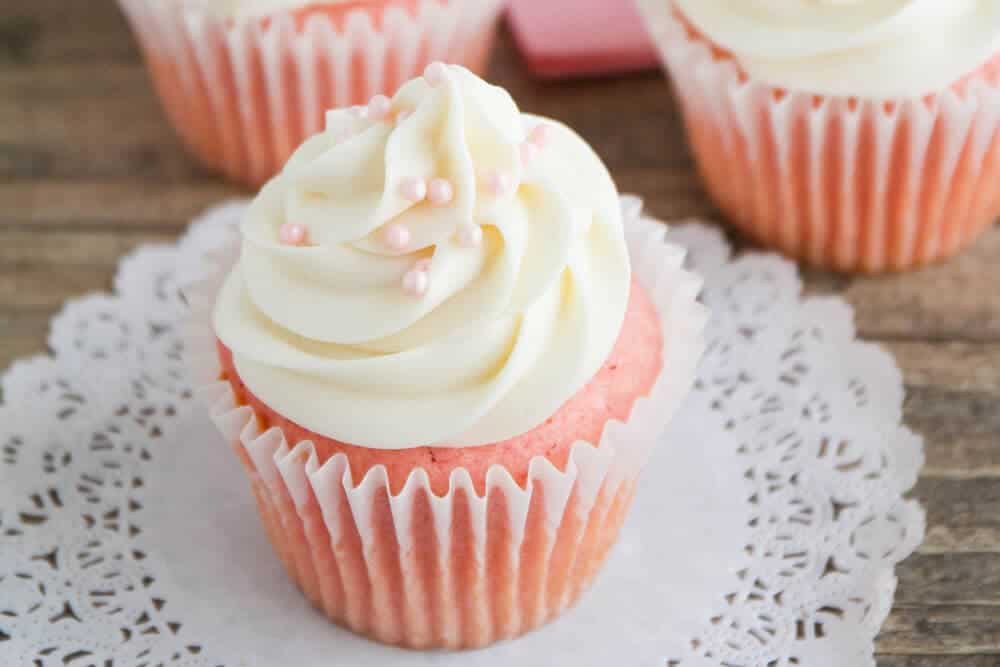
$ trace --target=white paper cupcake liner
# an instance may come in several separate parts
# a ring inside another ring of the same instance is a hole
[[[188,358],[222,436],[235,446],[247,468],[268,535],[291,576],[316,606],[339,624],[384,642],[412,647],[475,648],[531,630],[562,612],[589,585],[614,541],[629,504],[642,467],[693,382],[702,347],[701,334],[708,314],[696,300],[702,282],[683,268],[684,250],[665,242],[665,225],[639,217],[635,199],[626,198],[626,208],[636,213],[625,229],[634,272],[659,312],[663,335],[663,369],[649,395],[637,400],[628,421],[607,423],[599,443],[576,442],[563,472],[541,455],[531,461],[526,488],[521,488],[500,464],[487,472],[484,496],[478,493],[467,470],[453,470],[446,495],[436,497],[422,468],[410,474],[399,494],[391,493],[385,468],[374,466],[361,480],[354,479],[346,456],[340,453],[321,464],[312,442],[288,442],[278,427],[262,432],[253,408],[239,404],[229,383],[219,381],[221,370],[210,318],[215,296],[239,249],[235,237],[223,248],[207,279],[185,291],[193,312],[185,347]]]
[[[278,171],[301,141],[321,130],[326,109],[366,103],[376,93],[392,94],[404,82],[421,74],[426,65],[438,59],[481,71],[486,62],[504,0],[388,0],[361,8],[318,3],[293,11],[281,11],[254,18],[228,16],[211,7],[212,0],[119,0],[144,52],[153,82],[170,121],[189,149],[212,168],[239,182],[259,187]]]
[[[669,0],[638,0],[683,107],[689,140],[706,188],[730,220],[755,239],[811,264],[848,271],[873,272],[914,268],[952,255],[973,241],[1000,213],[1000,73],[980,74],[935,96],[895,101],[826,97],[781,90],[746,77],[732,59],[713,55],[710,42],[688,31]]]

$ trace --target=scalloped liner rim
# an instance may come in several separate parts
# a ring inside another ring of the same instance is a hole
[[[607,422],[597,445],[581,440],[573,444],[565,471],[560,471],[542,455],[531,460],[525,489],[518,485],[503,466],[495,464],[487,471],[486,496],[497,486],[530,498],[534,481],[541,478],[569,486],[576,479],[598,482],[605,481],[601,470],[611,467],[617,480],[636,474],[690,388],[703,350],[702,335],[709,313],[697,300],[702,280],[683,268],[686,251],[665,241],[667,226],[648,217],[626,223],[626,237],[635,275],[648,292],[660,316],[663,338],[663,369],[649,394],[636,400],[628,420]],[[235,235],[230,231],[215,251],[210,253],[207,275],[183,289],[193,312],[184,333],[186,355],[200,395],[209,403],[212,420],[227,439],[235,437],[245,447],[264,479],[269,481],[291,461],[303,461],[309,478],[326,477],[336,468],[345,490],[352,491],[387,482],[385,466],[375,466],[355,484],[345,454],[337,454],[321,465],[310,440],[288,444],[281,429],[274,427],[262,432],[251,407],[238,405],[229,384],[218,380],[220,370],[210,324],[215,292],[238,254]],[[475,492],[468,471],[460,467],[451,473],[448,493],[434,498],[449,498],[460,489],[475,497],[485,498]],[[416,468],[395,498],[408,496],[429,485],[424,469]],[[214,208],[202,217],[213,215]]]

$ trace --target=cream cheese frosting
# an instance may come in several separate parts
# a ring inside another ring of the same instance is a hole
[[[219,293],[214,314],[215,335],[231,350],[237,371],[250,390],[273,409],[307,429],[342,442],[372,448],[398,449],[429,445],[458,447],[490,444],[523,434],[546,420],[595,375],[611,351],[623,323],[632,279],[616,187],[600,159],[578,135],[556,122],[520,113],[510,96],[462,68],[436,64],[425,75],[404,85],[393,99],[377,98],[365,109],[330,111],[325,131],[306,141],[253,202],[242,224],[242,256]]]
[[[686,18],[713,42],[734,54],[748,74],[771,85],[809,93],[884,99],[919,96],[944,90],[1000,53],[1000,0],[673,0]]]

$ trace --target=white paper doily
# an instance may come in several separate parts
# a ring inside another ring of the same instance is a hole
[[[180,282],[194,279],[245,205],[237,201],[207,212],[177,245],[146,246],[123,260],[113,295],[95,295],[71,302],[53,321],[49,342],[54,354],[17,362],[3,378],[0,426],[0,664],[66,667],[283,666],[404,667],[429,664],[467,667],[628,666],[766,667],[872,665],[873,641],[892,604],[896,567],[922,540],[924,517],[917,503],[904,499],[922,464],[922,441],[901,425],[902,382],[894,361],[877,347],[856,342],[850,308],[840,299],[803,299],[795,265],[774,256],[748,255],[735,259],[717,231],[697,224],[675,227],[669,239],[690,249],[689,264],[707,279],[702,300],[712,309],[707,353],[694,391],[650,465],[620,543],[592,591],[566,617],[523,639],[474,653],[409,653],[369,643],[329,624],[288,582],[258,523],[244,474],[187,385],[179,340],[186,308],[179,295]]]

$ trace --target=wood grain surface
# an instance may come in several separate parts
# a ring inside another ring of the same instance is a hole
[[[93,290],[108,290],[119,256],[142,243],[174,239],[193,216],[213,202],[241,192],[215,179],[182,152],[156,103],[130,32],[112,0],[5,0],[0,15],[0,369],[21,356],[45,352],[48,321],[66,300]],[[904,408],[908,424],[926,437],[927,467],[914,492],[928,511],[928,536],[918,553],[899,568],[898,602],[879,641],[881,667],[983,667],[1000,665],[1000,227],[994,227],[978,245],[952,262],[907,275],[865,279],[806,271],[809,292],[840,295],[855,307],[860,334],[885,345],[902,366],[909,395]],[[579,129],[607,162],[623,191],[641,193],[654,213],[666,219],[718,218],[693,170],[675,105],[663,77],[657,72],[610,80],[540,83],[528,78],[505,38],[494,60],[490,78],[509,88],[525,110],[553,116]]]

